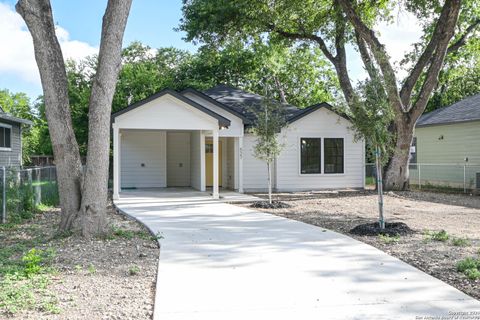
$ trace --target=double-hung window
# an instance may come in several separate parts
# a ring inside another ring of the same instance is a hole
[[[0,124],[0,150],[11,150],[11,131],[12,127],[8,125]]]
[[[321,174],[323,170],[323,174],[340,174],[344,173],[344,138],[324,138],[310,137],[308,138],[300,138],[300,161],[301,165],[300,172],[302,174]],[[323,161],[323,167],[322,164],[322,159]]]
[[[344,138],[324,138],[324,173],[328,174],[337,173],[344,173]]]
[[[321,138],[300,138],[301,150],[301,174],[317,174],[321,173]]]

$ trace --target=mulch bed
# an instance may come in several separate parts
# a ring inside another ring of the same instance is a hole
[[[385,222],[385,228],[383,229],[380,228],[380,224],[377,222],[372,223],[368,223],[359,225],[350,230],[350,233],[361,236],[377,236],[381,234],[385,235],[394,236],[404,236],[415,232],[403,222]]]
[[[288,204],[284,202],[278,201],[272,201],[272,203],[270,203],[267,201],[258,201],[251,204],[250,207],[260,209],[284,209],[292,207]]]

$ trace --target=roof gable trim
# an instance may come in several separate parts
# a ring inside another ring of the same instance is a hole
[[[119,116],[127,113],[150,102],[159,98],[165,95],[169,95],[193,107],[218,120],[219,127],[226,127],[230,126],[230,120],[226,118],[203,106],[171,89],[165,89],[161,91],[144,99],[133,104],[119,111],[112,114],[112,122]]]

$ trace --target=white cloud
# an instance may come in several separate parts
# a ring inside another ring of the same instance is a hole
[[[0,2],[0,43],[2,44],[0,52],[0,77],[4,74],[14,75],[27,82],[40,85],[40,78],[34,55],[33,44],[31,36],[21,16],[16,13],[13,8],[6,4]],[[56,31],[62,50],[64,58],[78,60],[92,54],[98,53],[98,49],[84,42],[70,39],[68,31],[58,26]]]

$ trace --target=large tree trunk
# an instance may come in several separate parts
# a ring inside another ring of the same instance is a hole
[[[20,0],[16,6],[16,10],[24,19],[29,29],[33,39],[36,61],[39,68],[44,95],[45,109],[57,170],[58,187],[62,212],[62,216],[60,224],[60,231],[65,231],[71,229],[77,216],[80,205],[81,197],[82,165],[78,145],[74,134],[69,105],[68,85],[64,61],[60,46],[56,36],[51,7],[49,0],[40,0],[32,1]]]
[[[384,189],[389,190],[409,190],[409,165],[410,149],[413,138],[414,125],[411,124],[409,120],[400,120],[395,121],[396,142],[394,152],[388,163],[384,178]]]
[[[107,200],[108,192],[109,154],[110,146],[110,120],[112,100],[115,91],[118,74],[121,66],[121,52],[123,36],[132,0],[109,0],[103,20],[102,33],[98,65],[92,88],[89,107],[89,131],[88,140],[87,163],[84,180],[78,225],[84,236],[97,235],[105,231]]]
[[[62,216],[60,231],[79,229],[86,238],[104,232],[107,197],[111,105],[121,61],[121,48],[123,36],[132,0],[109,0],[103,20],[101,41],[97,73],[94,79],[89,107],[89,137],[86,170],[83,174],[78,145],[73,130],[69,104],[67,77],[62,52],[55,31],[50,0],[19,0],[15,8],[25,21],[33,38],[35,54],[41,77],[45,101],[46,114],[56,163]]]

